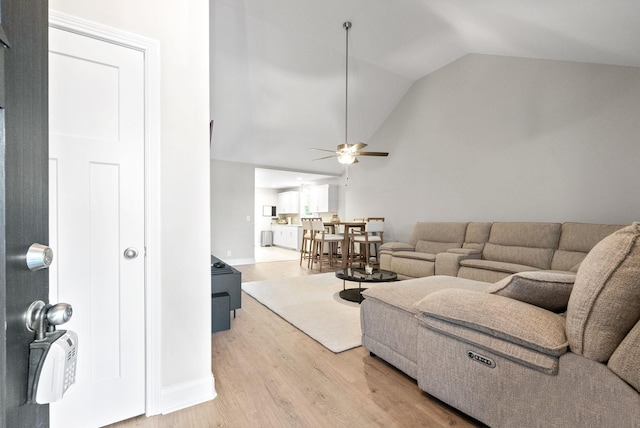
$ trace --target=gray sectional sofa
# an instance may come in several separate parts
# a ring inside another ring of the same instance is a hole
[[[418,223],[410,244],[389,244],[381,261],[384,269],[403,269],[405,279],[417,274],[424,277],[377,285],[365,290],[361,310],[362,344],[371,352],[417,380],[420,388],[486,424],[496,427],[528,426],[555,427],[640,427],[640,223],[631,226],[539,223]]]
[[[589,224],[585,223],[487,222],[450,223],[439,222],[417,222],[408,243],[394,242],[385,243],[380,248],[380,267],[397,273],[401,279],[439,275],[455,276],[487,282],[494,282],[517,272],[540,270],[555,270],[576,272],[578,265],[595,244],[624,225]]]

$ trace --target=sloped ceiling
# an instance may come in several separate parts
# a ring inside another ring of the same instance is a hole
[[[333,149],[345,140],[345,34],[341,24],[348,20],[354,24],[349,37],[349,107],[348,142],[368,141],[416,80],[469,53],[600,63],[640,67],[640,0],[405,0],[394,2],[387,0],[211,0],[211,113],[214,124],[211,154],[213,159],[248,163],[272,168],[340,175],[344,167],[333,159],[313,161],[323,153],[310,151],[311,147]],[[393,152],[393,140],[380,147],[368,146],[369,150]],[[357,167],[385,158],[363,158]]]

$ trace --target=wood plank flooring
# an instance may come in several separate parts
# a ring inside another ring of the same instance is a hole
[[[112,425],[111,428],[125,428],[292,427],[440,427],[450,426],[472,427],[480,424],[421,391],[415,381],[378,358],[370,356],[368,351],[362,347],[334,354],[243,292],[242,307],[232,321],[232,329],[212,334],[212,365],[218,397],[211,401],[163,416],[146,417],[142,416]],[[305,275],[319,273],[299,266],[297,261],[282,261],[236,267],[243,273],[243,282],[254,281],[277,277]]]

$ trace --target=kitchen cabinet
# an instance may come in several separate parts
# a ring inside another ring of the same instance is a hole
[[[272,225],[273,235],[273,244],[276,246],[298,250],[301,248],[301,242],[302,238],[301,233],[301,226],[285,225]]]
[[[284,192],[278,193],[277,200],[277,210],[278,214],[298,214],[300,211],[300,200],[298,191],[288,191]]]
[[[315,213],[328,212],[334,212],[338,211],[338,186],[334,184],[326,184],[322,185],[318,185],[310,187],[310,211]]]

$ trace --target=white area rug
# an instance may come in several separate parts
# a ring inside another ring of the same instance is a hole
[[[261,303],[333,352],[338,353],[361,345],[360,308],[359,304],[341,299],[338,293],[343,289],[343,281],[335,277],[335,273],[321,274],[243,283],[242,289]],[[357,287],[357,283],[346,283],[347,288]]]

